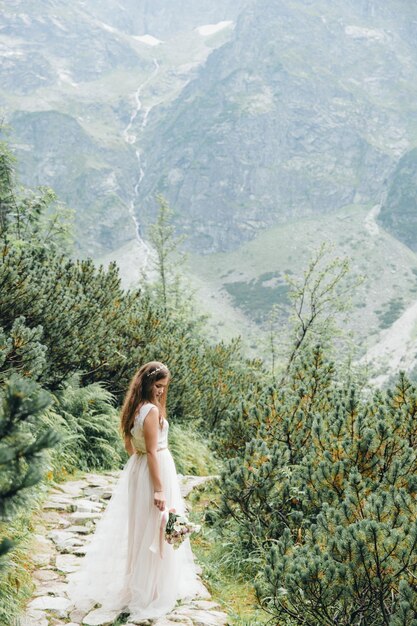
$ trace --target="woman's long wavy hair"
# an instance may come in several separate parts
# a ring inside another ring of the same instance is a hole
[[[120,425],[123,436],[130,437],[135,417],[142,403],[146,401],[152,402],[159,408],[160,418],[160,425],[163,426],[163,418],[166,417],[166,405],[168,385],[164,390],[160,400],[158,401],[153,392],[154,383],[161,379],[168,378],[168,384],[171,377],[168,367],[159,361],[151,361],[141,366],[134,375],[131,381],[122,406],[120,418],[121,421]]]

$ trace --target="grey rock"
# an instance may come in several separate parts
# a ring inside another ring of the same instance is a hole
[[[41,516],[43,521],[46,526],[50,528],[54,528],[54,529],[59,527],[64,528],[70,525],[70,523],[62,514],[57,511],[49,509],[50,510],[43,510]]]
[[[84,535],[90,534],[93,530],[95,525],[86,523],[85,525],[76,525],[70,526],[67,528],[68,532]]]
[[[101,487],[108,487],[109,483],[109,479],[104,476],[98,474],[90,473],[85,475],[85,478],[89,485]]]
[[[32,549],[33,557],[33,561],[36,566],[41,567],[48,566],[51,562],[54,555],[54,551],[52,543],[42,536],[37,534],[33,538]]]
[[[187,497],[194,488],[211,481],[218,477],[216,476],[196,476],[189,475],[185,476],[180,476],[180,483],[181,493],[183,497]]]
[[[72,496],[76,496],[81,495],[82,491],[86,486],[86,482],[83,480],[76,481],[68,481],[60,484],[56,489],[64,493]]]
[[[166,617],[162,617],[158,619],[158,620],[154,622],[154,626],[177,626],[181,625],[186,626],[193,626],[192,620],[185,616],[179,616],[169,615]]]
[[[18,626],[48,626],[48,620],[45,611],[38,610],[34,609],[28,609],[24,615],[20,617],[18,622]]]
[[[92,604],[88,610],[86,609],[81,609],[77,608],[70,612],[69,619],[70,617],[71,622],[78,623],[76,624],[81,624],[83,617],[93,608],[94,604],[93,602]]]
[[[97,502],[93,502],[89,500],[82,499],[77,499],[74,503],[76,507],[76,511],[79,512],[97,512],[101,511],[103,507],[102,506],[101,504]]]
[[[40,584],[36,589],[34,593],[35,597],[48,595],[59,596],[65,597],[68,586],[67,583],[60,580],[56,580]]]
[[[47,566],[51,564],[53,555],[52,552],[48,551],[38,551],[33,554],[33,555],[32,559],[35,566],[42,567]]]
[[[98,512],[86,512],[76,511],[69,514],[69,518],[72,524],[82,524],[87,522],[93,520],[100,518],[101,514]]]
[[[42,581],[42,582],[55,580],[59,579],[59,575],[55,570],[47,569],[38,569],[33,573],[33,577],[37,580]]]
[[[82,624],[86,626],[110,626],[118,616],[119,612],[115,611],[110,611],[100,608],[92,611],[85,616],[82,621]]]
[[[56,558],[56,568],[61,571],[66,573],[70,573],[75,571],[78,569],[81,559],[72,554],[59,554]]]
[[[211,610],[209,611],[200,610],[190,607],[184,606],[186,607],[180,607],[173,612],[172,613],[173,616],[184,616],[189,618],[195,626],[224,626],[227,622],[227,615],[223,612]]]
[[[84,541],[78,536],[66,530],[56,530],[48,532],[47,537],[51,539],[60,551],[65,551],[69,548],[76,546],[80,546],[84,544]]]
[[[71,510],[71,505],[70,505],[66,503],[61,503],[52,501],[48,501],[43,504],[43,507],[45,510],[50,509],[63,511],[67,511]]]
[[[40,609],[46,611],[50,611],[56,613],[60,617],[67,617],[69,611],[72,606],[71,601],[67,598],[51,596],[47,595],[47,596],[38,597],[31,601],[28,606],[32,609]]]
[[[216,609],[220,608],[219,604],[213,601],[205,600],[195,600],[190,603],[190,606],[195,607],[199,609],[207,610]]]
[[[68,548],[67,552],[78,556],[84,556],[87,552],[87,547],[84,545],[80,545],[82,546],[76,546],[69,548]]]

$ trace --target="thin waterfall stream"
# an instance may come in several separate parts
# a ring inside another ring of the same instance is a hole
[[[141,136],[147,124],[149,114],[154,106],[144,107],[141,98],[141,94],[148,84],[155,78],[159,71],[159,66],[158,62],[155,58],[153,61],[155,68],[149,77],[142,83],[139,86],[134,94],[135,104],[135,108],[126,127],[123,132],[124,141],[133,146],[137,146]],[[136,147],[135,152],[138,165],[138,174],[134,189],[133,196],[128,206],[129,214],[134,222],[135,230],[135,237],[141,252],[145,251],[145,259],[143,269],[145,271],[151,252],[151,248],[141,236],[141,227],[135,211],[136,201],[139,195],[139,189],[145,175],[140,147]],[[142,120],[135,134],[132,130],[138,115],[143,112]]]

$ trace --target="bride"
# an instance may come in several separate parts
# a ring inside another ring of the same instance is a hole
[[[121,413],[121,428],[129,458],[122,471],[106,509],[97,525],[79,569],[69,576],[68,594],[76,608],[88,610],[97,603],[109,611],[130,613],[129,620],[153,619],[169,613],[174,607],[177,600],[197,596],[201,588],[188,538],[176,550],[163,539],[163,520],[169,508],[180,514],[185,513],[185,505],[181,495],[174,462],[168,447],[168,422],[166,418],[166,403],[170,374],[164,363],[153,361],[142,366],[134,375],[126,395]]]

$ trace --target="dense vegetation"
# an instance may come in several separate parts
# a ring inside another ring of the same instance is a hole
[[[254,579],[258,601],[275,624],[380,626],[417,625],[417,389],[401,371],[392,389],[380,391],[368,387],[362,373],[354,369],[345,358],[343,345],[332,340],[333,331],[329,327],[329,308],[339,306],[337,293],[332,299],[332,291],[343,283],[345,268],[336,264],[315,276],[310,267],[299,289],[292,292],[296,312],[286,370],[278,383],[261,376],[251,395],[232,410],[222,424],[218,445],[227,457],[219,482],[219,506],[209,517],[235,557],[235,568],[243,569],[246,577]]]
[[[13,561],[17,546],[13,547],[13,538],[19,536],[18,512],[25,516],[41,492],[37,486],[44,478],[59,480],[76,471],[120,467],[127,457],[119,433],[118,407],[132,375],[142,363],[152,359],[167,361],[174,377],[169,400],[169,413],[173,420],[172,445],[180,471],[202,471],[208,453],[190,424],[198,424],[207,433],[217,421],[232,397],[237,397],[251,371],[260,368],[260,362],[242,362],[239,341],[211,345],[203,338],[203,319],[192,313],[189,294],[183,295],[182,288],[174,274],[175,245],[169,240],[168,207],[162,204],[160,217],[153,232],[159,281],[128,292],[122,289],[117,267],[113,264],[108,268],[96,267],[92,261],[71,259],[70,225],[67,213],[50,190],[28,191],[19,187],[15,179],[13,158],[3,143],[0,153],[0,376],[2,406],[0,413],[0,549],[3,556],[2,590],[9,596],[14,593],[10,583],[19,564]],[[0,594],[0,621],[10,620],[10,598]],[[188,445],[190,437],[193,441],[193,455]]]
[[[333,322],[345,309],[344,281],[348,270],[346,262],[337,259],[326,265],[323,248],[299,280],[290,278],[288,292],[295,313],[288,328],[271,328],[271,364],[244,359],[238,342],[211,344],[205,339],[204,320],[195,313],[174,261],[178,258],[168,205],[161,198],[159,217],[150,232],[158,281],[127,292],[121,288],[117,266],[96,267],[92,261],[72,259],[66,213],[49,190],[21,191],[14,180],[12,158],[3,144],[0,155],[0,355],[1,408],[0,413],[0,555],[2,591],[0,595],[0,621],[11,617],[14,579],[20,553],[12,541],[19,536],[17,520],[23,504],[36,503],[43,480],[64,478],[75,471],[119,467],[126,458],[119,433],[117,409],[133,371],[143,362],[156,358],[168,363],[173,375],[169,404],[173,435],[172,444],[180,471],[202,471],[202,459],[209,461],[200,433],[208,439],[223,464],[217,490],[206,511],[206,523],[235,578],[254,582],[258,602],[274,624],[398,626],[417,626],[417,388],[401,373],[392,389],[375,392],[350,365],[349,345],[336,335]],[[277,342],[285,337],[285,349],[277,359]],[[190,438],[201,459],[190,454]]]
[[[236,554],[256,578],[256,591],[262,606],[281,624],[368,624],[415,624],[417,605],[416,583],[417,567],[417,428],[416,423],[417,391],[402,374],[394,390],[364,394],[359,382],[342,376],[318,346],[295,360],[289,380],[279,391],[271,387],[260,390],[255,407],[247,403],[222,432],[232,458],[226,464],[220,480],[221,506],[218,512],[224,530],[234,533]]]

